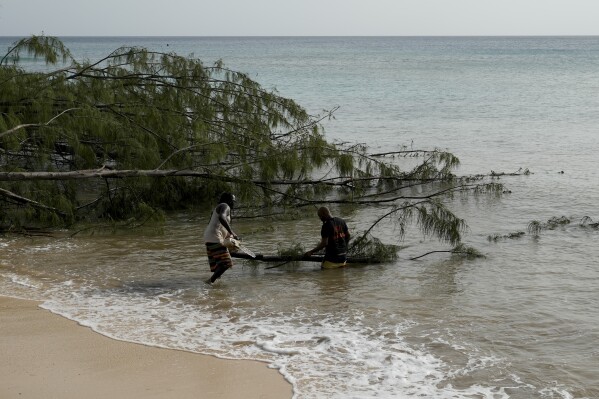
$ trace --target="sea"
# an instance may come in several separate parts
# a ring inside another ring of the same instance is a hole
[[[201,236],[211,209],[184,214],[171,214],[163,225],[122,232],[60,232],[57,237],[0,237],[0,295],[39,300],[42,307],[115,339],[233,359],[256,359],[267,363],[292,384],[295,399],[339,398],[538,399],[599,398],[599,152],[599,37],[63,37],[76,59],[98,60],[120,46],[138,46],[200,58],[207,66],[221,59],[228,68],[244,72],[268,89],[295,100],[313,115],[337,108],[333,118],[323,120],[327,140],[367,144],[371,153],[405,150],[448,150],[461,160],[456,176],[497,175],[486,179],[506,185],[503,196],[470,195],[444,199],[447,206],[469,224],[462,241],[485,256],[471,259],[446,253],[451,247],[410,227],[402,238],[394,222],[382,223],[372,233],[384,242],[398,244],[398,259],[390,263],[358,265],[336,270],[321,270],[316,263],[288,264],[273,268],[239,259],[214,287],[202,283],[210,275]],[[253,251],[269,255],[299,242],[309,249],[319,242],[320,223],[314,211],[297,220],[233,219],[234,228]],[[386,211],[374,205],[366,209],[333,208],[334,215],[344,217],[353,232],[363,231]],[[0,48],[5,49],[17,38],[2,37]],[[538,233],[527,228],[533,221],[544,228]],[[25,57],[23,66],[33,68],[38,64]],[[398,164],[414,160],[396,157]]]

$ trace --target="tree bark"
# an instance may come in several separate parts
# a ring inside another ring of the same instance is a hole
[[[265,262],[288,262],[297,261],[322,263],[324,256],[322,255],[303,256],[287,255],[266,255],[257,253],[255,258],[242,252],[231,252],[231,256],[235,258],[254,260]],[[347,263],[352,264],[365,264],[382,263],[379,261],[371,258],[361,257],[347,257]]]
[[[103,167],[98,169],[91,169],[71,171],[50,171],[27,172],[23,171],[13,172],[0,171],[0,181],[54,180],[72,180],[96,178],[117,178],[140,177],[194,177],[231,182],[247,181],[242,179],[234,177],[214,174],[207,172],[188,169],[174,170],[161,170],[157,169],[145,170],[141,169],[129,170],[119,170]],[[348,184],[345,182],[335,182],[316,180],[253,180],[252,183],[257,184],[290,185],[313,184],[323,184],[336,186]],[[374,180],[378,178],[370,178],[370,180]]]
[[[183,176],[210,178],[233,181],[238,179],[212,175],[208,173],[190,170],[115,170],[104,168],[98,169],[82,170],[63,172],[0,172],[0,181],[14,181],[37,180],[71,180],[95,178],[116,178],[139,177],[147,176],[148,177],[160,177]]]

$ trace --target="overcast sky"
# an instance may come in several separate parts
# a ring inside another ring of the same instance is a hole
[[[599,35],[599,0],[98,0],[0,0],[0,36],[23,36],[42,33],[55,36],[249,36],[411,35]]]

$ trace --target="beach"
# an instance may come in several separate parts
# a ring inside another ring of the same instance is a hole
[[[599,211],[599,169],[595,166],[599,144],[599,37],[65,37],[65,44],[79,61],[99,61],[123,45],[198,56],[207,67],[218,61],[303,106],[310,115],[322,115],[322,109],[335,109],[334,118],[322,119],[326,139],[384,156],[407,173],[438,150],[450,152],[461,160],[455,178],[476,191],[473,196],[461,192],[439,199],[468,225],[461,236],[466,252],[451,252],[453,245],[424,233],[416,212],[405,220],[397,214],[384,223],[378,219],[389,212],[385,203],[360,205],[330,204],[336,215],[345,219],[354,238],[367,232],[385,244],[397,245],[397,260],[381,264],[366,264],[326,271],[314,262],[267,263],[238,259],[214,287],[203,283],[211,275],[202,236],[213,206],[165,212],[163,222],[117,226],[102,223],[54,231],[52,236],[11,234],[0,237],[0,296],[36,300],[40,308],[32,314],[57,315],[109,339],[161,348],[229,359],[254,359],[263,372],[291,383],[283,396],[298,399],[394,398],[461,399],[544,399],[599,398],[599,267]],[[251,251],[267,255],[298,247],[312,248],[319,243],[321,226],[314,208],[288,209],[256,218],[265,208],[241,191],[231,224]],[[387,193],[400,208],[406,199],[428,198],[432,191],[411,185],[404,190]],[[23,56],[20,63],[26,70],[49,70],[43,61]],[[21,339],[6,339],[6,311],[0,314],[1,342],[14,349]],[[202,385],[230,389],[245,372],[232,371],[226,382]],[[2,374],[0,389],[17,380],[11,375]],[[480,182],[499,183],[489,192],[479,191]],[[0,45],[7,49],[16,38],[0,38]],[[20,182],[7,182],[2,188],[20,190]],[[200,378],[216,378],[204,372],[193,373]],[[44,365],[44,374],[56,368]],[[212,391],[198,397],[215,397]]]
[[[37,302],[4,297],[0,297],[0,359],[0,397],[5,399],[16,398],[104,398],[108,397],[133,399],[138,398],[284,398],[292,396],[292,387],[276,370],[268,368],[266,363],[241,360],[225,360],[210,356],[181,351],[165,349],[114,340],[39,307]]]

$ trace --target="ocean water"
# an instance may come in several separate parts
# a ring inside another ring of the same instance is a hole
[[[143,230],[115,235],[65,235],[61,239],[0,237],[0,294],[44,301],[42,306],[117,339],[225,357],[264,360],[294,385],[294,398],[599,398],[599,229],[580,223],[585,216],[599,222],[599,115],[599,37],[528,37],[148,38],[63,38],[77,57],[95,59],[122,45],[142,45],[155,50],[192,54],[209,64],[221,58],[229,68],[245,71],[260,83],[298,101],[314,114],[339,106],[334,119],[325,122],[326,136],[332,140],[367,143],[375,153],[405,147],[417,149],[446,148],[462,160],[457,175],[530,170],[532,174],[500,177],[511,193],[499,198],[453,198],[449,206],[470,225],[463,239],[486,257],[467,261],[438,252],[413,261],[409,258],[448,247],[410,229],[395,263],[323,271],[309,263],[270,269],[238,261],[214,288],[202,284],[209,274],[201,237],[209,210],[197,215],[172,215],[161,231]],[[318,243],[319,219],[308,215],[304,221],[261,223],[237,220],[234,227],[255,252],[271,253],[291,242]],[[375,207],[359,212],[336,209],[354,231],[363,230],[384,211]],[[563,217],[571,221],[535,236],[527,232],[528,223]],[[391,223],[377,227],[375,234],[388,242],[396,242],[397,232]],[[0,38],[0,48],[6,48],[13,38]],[[526,233],[518,238],[505,237],[514,232]]]

